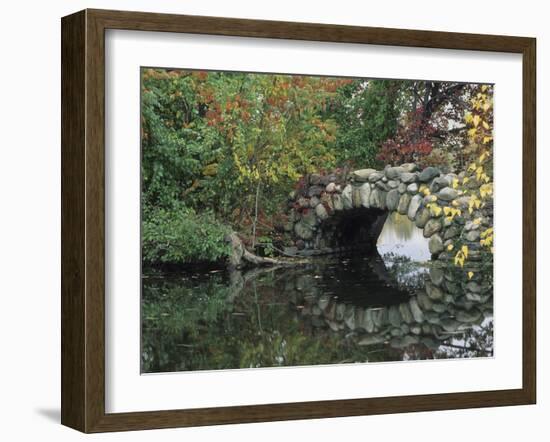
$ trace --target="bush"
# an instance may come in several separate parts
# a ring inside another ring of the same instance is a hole
[[[224,237],[231,231],[228,227],[218,222],[210,212],[198,214],[188,209],[179,208],[170,210],[156,209],[145,211],[142,226],[142,244],[143,262],[147,264],[182,264],[194,262],[214,262],[223,259],[229,255],[230,251],[229,244],[225,242]]]

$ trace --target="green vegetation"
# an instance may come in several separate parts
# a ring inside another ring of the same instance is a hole
[[[224,240],[224,236],[229,233],[229,229],[217,221],[212,214],[207,212],[196,215],[193,210],[184,208],[169,210],[160,208],[151,213],[147,212],[142,224],[143,263],[154,264],[186,263],[215,261],[224,258],[229,252],[229,246]]]

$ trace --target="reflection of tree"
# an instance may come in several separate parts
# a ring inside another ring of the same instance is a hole
[[[327,364],[353,362],[400,360],[400,353],[383,345],[362,347],[345,331],[334,333],[316,317],[302,314],[305,303],[318,298],[316,284],[319,280],[315,278],[320,269],[314,268],[295,270],[289,275],[289,269],[255,271],[250,274],[233,274],[231,278],[223,274],[214,274],[206,277],[172,278],[144,278],[142,306],[142,372],[150,372]],[[300,287],[289,291],[288,280]]]
[[[451,339],[443,344],[434,355],[435,358],[463,358],[486,357],[493,357],[493,320],[491,319],[486,321],[479,326],[473,327],[465,332],[458,338]]]
[[[428,297],[424,291],[432,274],[427,275],[424,268],[408,258],[392,255],[392,264],[387,270],[380,256],[356,256],[318,258],[309,264],[294,268],[256,268],[250,272],[212,273],[144,278],[142,304],[142,371],[148,372],[222,369],[411,360],[442,358],[492,357],[493,320],[483,320],[490,312],[491,298],[476,303],[467,300],[461,291],[447,299],[448,293],[437,301],[432,300],[433,308],[424,305]],[[463,272],[453,266],[442,271],[446,278],[450,278],[458,289],[469,282],[458,279]],[[423,319],[411,318],[410,301],[422,307]],[[398,323],[391,319],[391,309],[400,311]],[[405,319],[405,312],[409,310],[409,319]],[[482,275],[482,266],[475,274]]]
[[[388,217],[383,230],[381,234],[382,236],[385,234],[390,235],[395,242],[401,242],[411,240],[416,230],[420,231],[407,217],[406,215],[402,215],[396,212],[392,212]]]

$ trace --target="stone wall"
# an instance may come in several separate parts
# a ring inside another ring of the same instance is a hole
[[[445,258],[447,246],[459,239],[461,243],[469,245],[470,259],[475,261],[480,254],[479,238],[481,229],[492,226],[492,203],[482,208],[475,208],[475,213],[469,213],[470,197],[453,184],[465,174],[441,173],[439,169],[431,166],[419,171],[415,164],[410,163],[395,167],[388,166],[383,170],[363,169],[341,174],[313,175],[295,192],[290,195],[288,221],[285,227],[289,237],[286,252],[290,254],[306,255],[337,252],[355,248],[374,247],[388,213],[395,212],[408,216],[429,240],[429,248],[433,256]],[[459,209],[462,213],[450,221],[445,214],[445,207]],[[348,217],[354,218],[357,225],[351,232],[342,232]],[[346,234],[357,235],[351,246],[346,245],[345,238]],[[429,207],[434,203],[438,206],[437,211]],[[470,180],[473,186],[478,185],[474,180]]]

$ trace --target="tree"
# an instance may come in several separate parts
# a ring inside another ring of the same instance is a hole
[[[462,122],[463,115],[468,103],[471,91],[471,86],[460,83],[451,83],[427,81],[408,81],[400,83],[401,87],[399,97],[399,107],[403,109],[395,136],[384,141],[377,158],[385,163],[394,164],[406,162],[415,162],[421,166],[436,165],[449,169],[453,169],[457,160],[456,156],[464,143],[465,131],[465,126]]]
[[[377,167],[377,154],[382,143],[386,140],[394,136],[397,126],[399,111],[397,104],[400,88],[400,82],[393,80],[369,80],[359,79],[351,82],[339,88],[337,96],[330,108],[338,125],[338,130],[336,135],[335,154],[340,165],[347,163],[356,167]]]

